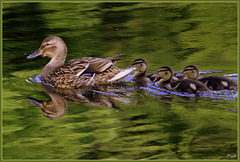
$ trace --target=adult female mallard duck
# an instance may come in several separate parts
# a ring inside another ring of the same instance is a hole
[[[224,76],[216,75],[205,76],[198,78],[199,74],[199,69],[194,65],[189,65],[185,67],[182,73],[182,75],[183,75],[190,79],[194,79],[199,81],[205,84],[209,89],[214,90],[232,89],[234,89],[238,87],[238,86],[237,82]]]
[[[167,89],[168,90],[173,90],[183,92],[187,92],[191,94],[196,94],[194,93],[209,91],[209,90],[206,86],[206,85],[198,81],[189,79],[178,80],[174,81],[173,79],[173,75],[174,73],[171,67],[167,66],[162,66],[164,67],[161,67],[156,75],[156,77],[161,77],[161,78],[156,84],[158,87]]]
[[[45,38],[42,43],[39,49],[35,52],[27,57],[29,59],[36,58],[34,57],[40,56],[44,57],[47,56],[51,58],[50,62],[45,66],[41,74],[41,78],[45,83],[50,84],[56,87],[65,88],[78,88],[82,86],[91,86],[101,84],[107,84],[116,83],[121,81],[134,70],[134,68],[120,69],[114,65],[116,62],[115,58],[122,54],[107,58],[85,57],[68,61],[70,62],[64,63],[67,55],[67,47],[64,41],[60,37],[56,36],[50,36]]]

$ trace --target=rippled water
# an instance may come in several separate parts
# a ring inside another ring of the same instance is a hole
[[[162,66],[169,65],[176,71],[180,71],[189,64],[196,64],[200,69],[200,75],[223,75],[238,81],[237,58],[237,3],[231,3],[3,3],[3,119],[3,159],[72,159],[144,159],[237,159],[237,143],[238,89],[230,90],[212,91],[208,93],[192,94],[169,91],[158,87],[154,83],[138,84],[132,80],[132,75],[128,76],[125,83],[92,87],[86,87],[74,90],[60,89],[41,83],[39,75],[49,59],[39,58],[27,60],[27,56],[39,48],[41,41],[49,35],[56,35],[61,36],[68,46],[68,53],[67,60],[88,56],[93,57],[108,57],[121,53],[125,53],[115,65],[121,68],[127,68],[136,58],[144,58],[148,63],[148,73],[155,72]]]

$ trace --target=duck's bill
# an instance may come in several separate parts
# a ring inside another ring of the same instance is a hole
[[[36,106],[40,108],[41,108],[42,104],[41,101],[30,97],[28,97],[27,100]]]
[[[160,77],[156,74],[159,74],[156,72],[152,74],[151,77]]]
[[[156,73],[154,74],[150,77],[156,78],[161,77],[159,78],[163,77],[158,74],[160,73]]]
[[[42,53],[40,50],[38,50],[36,51],[27,57],[27,59],[31,59],[39,56],[43,54]]]

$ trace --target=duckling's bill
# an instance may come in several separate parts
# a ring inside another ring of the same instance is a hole
[[[156,72],[152,74],[151,77],[157,77],[157,72]]]
[[[152,75],[152,77],[156,78],[159,77],[163,77],[158,73],[154,73],[156,74]]]
[[[185,76],[184,71],[181,72],[175,75],[176,77],[180,77]]]

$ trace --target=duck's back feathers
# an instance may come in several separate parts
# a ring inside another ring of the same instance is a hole
[[[71,60],[65,65],[70,66],[68,65],[76,67],[79,65],[82,66],[82,64],[90,63],[89,64],[89,65],[85,70],[85,72],[94,73],[100,73],[104,71],[108,68],[116,63],[116,61],[112,59],[115,59],[117,57],[122,55],[123,54],[118,54],[120,55],[117,55],[107,58],[88,57],[78,58],[80,59]]]
[[[46,81],[54,86],[62,88],[79,88],[83,86],[94,86],[98,84],[109,84],[121,82],[134,70],[132,69],[120,69],[117,67],[113,65],[112,65],[104,71],[100,73],[89,73],[85,72],[80,75],[81,76],[73,75],[68,75],[64,74],[64,73],[60,75],[56,75],[55,73],[51,75],[49,74],[47,79],[45,78]]]
[[[42,76],[43,80],[48,82],[48,83],[58,87],[65,88],[78,88],[82,86],[92,86],[96,84],[106,84],[119,82],[121,81],[133,71],[133,69],[120,69],[115,66],[114,65],[116,61],[115,58],[121,55],[122,54],[107,58],[85,57],[73,60],[71,60],[63,65],[55,69],[52,73],[42,74]]]
[[[86,70],[89,66],[89,64],[91,63],[80,60],[73,60],[71,61],[70,61],[66,63],[62,66],[61,66],[55,70],[54,74],[56,75],[54,76],[69,75],[74,75],[79,76],[86,71]]]
[[[183,92],[187,92],[191,94],[193,94],[204,91],[209,91],[208,87],[204,84],[198,81],[189,79],[186,79],[182,80],[178,80],[171,83],[171,85],[172,89],[178,91]]]

